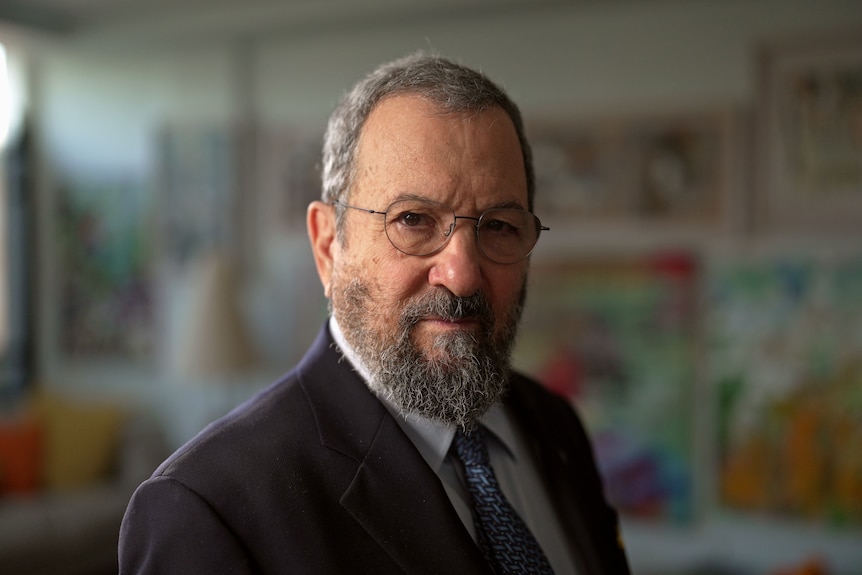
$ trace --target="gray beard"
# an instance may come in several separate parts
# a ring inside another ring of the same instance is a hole
[[[397,326],[387,333],[378,333],[368,328],[376,308],[367,288],[359,279],[353,277],[341,293],[335,311],[339,326],[370,374],[369,387],[380,397],[397,407],[404,414],[416,414],[435,421],[458,426],[465,430],[473,429],[485,413],[502,399],[508,387],[512,350],[524,300],[524,287],[516,306],[505,320],[505,327],[495,341],[495,319],[490,303],[480,294],[461,299],[445,289],[436,289],[409,302],[403,310]],[[457,331],[437,335],[432,343],[435,353],[433,358],[428,357],[411,341],[411,332],[421,318],[430,315],[452,321],[465,318],[479,319],[482,332]]]

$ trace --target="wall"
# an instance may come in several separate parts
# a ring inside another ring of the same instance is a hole
[[[150,177],[157,162],[154,142],[164,125],[232,125],[252,122],[265,127],[281,126],[311,133],[318,131],[343,91],[378,62],[419,49],[431,49],[482,69],[506,87],[530,119],[725,107],[751,112],[756,102],[758,49],[767,41],[822,35],[862,27],[862,6],[857,0],[660,1],[652,2],[551,3],[530,8],[519,4],[497,11],[489,7],[427,9],[421,18],[378,12],[374,17],[325,19],[309,28],[274,22],[256,34],[210,33],[184,39],[168,34],[148,46],[140,41],[128,47],[117,33],[85,35],[45,50],[39,59],[37,104],[41,139],[47,163],[40,192],[42,247],[40,262],[42,311],[51,307],[56,266],[52,263],[55,247],[44,234],[52,227],[53,184],[67,173],[99,172],[132,178]],[[700,522],[689,530],[627,525],[630,550],[637,573],[662,572],[716,558],[729,558],[759,573],[802,558],[814,548],[828,554],[839,572],[853,573],[862,563],[856,538],[804,526],[723,517]],[[117,366],[69,368],[55,353],[56,318],[45,312],[40,316],[42,368],[46,379],[132,397],[160,411],[176,443],[191,435],[202,423],[252,391],[281,366],[267,366],[264,374],[248,374],[246,387],[182,385],[175,376],[160,370],[118,370]],[[245,214],[246,245],[257,249],[246,288],[261,297],[271,317],[291,313],[290,298],[317,288],[302,232],[257,238],[252,210]],[[283,358],[297,354],[304,344],[293,337],[291,319],[261,328],[267,341],[290,341]],[[770,239],[743,237],[732,232],[714,241],[758,248]],[[623,230],[621,243],[628,246],[645,240],[638,234]],[[570,250],[566,240],[548,238],[548,250]],[[706,506],[712,504],[710,494],[702,494]]]
[[[692,2],[665,1],[574,4],[494,15],[492,10],[460,19],[455,9],[421,22],[405,19],[355,28],[345,24],[317,30],[275,29],[249,39],[198,42],[127,49],[117,39],[108,44],[80,40],[44,61],[43,100],[47,145],[58,161],[85,162],[78,154],[92,150],[91,156],[125,152],[122,159],[110,155],[110,164],[143,170],[149,159],[144,152],[155,123],[174,120],[231,120],[242,114],[241,104],[249,99],[261,122],[320,126],[344,90],[378,62],[419,49],[431,49],[485,70],[507,88],[529,116],[555,113],[576,114],[722,104],[753,105],[755,98],[757,49],[766,41],[801,35],[828,35],[857,26],[862,19],[857,1],[806,2],[744,1],[719,2],[704,0]],[[77,136],[85,132],[94,146],[82,147]],[[251,70],[235,71],[247,61]]]

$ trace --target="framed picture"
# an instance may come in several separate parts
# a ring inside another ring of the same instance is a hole
[[[153,360],[156,335],[156,301],[153,265],[154,246],[151,225],[154,205],[143,182],[114,177],[91,177],[84,178],[66,177],[58,189],[56,225],[52,230],[53,261],[57,280],[51,287],[56,305],[53,318],[57,326],[57,342],[50,349],[58,353],[61,363],[103,363],[122,362],[145,364]]]
[[[722,212],[726,207],[729,173],[724,163],[730,153],[730,143],[723,120],[718,114],[693,114],[659,118],[645,118],[629,123],[624,132],[623,164],[627,168],[622,172],[627,176],[625,189],[630,193],[628,206],[637,219],[670,223],[690,223],[718,225],[724,216]]]
[[[626,209],[621,183],[613,164],[617,144],[610,129],[602,124],[544,122],[530,134],[538,190],[535,211],[540,214],[552,214],[560,219],[581,220],[591,217],[606,219],[625,216]]]
[[[853,35],[826,40],[776,44],[764,48],[761,61],[757,184],[758,196],[758,222],[766,231],[797,232],[811,231],[860,233],[862,218],[862,30]]]
[[[695,514],[694,479],[695,432],[694,427],[695,360],[698,271],[697,259],[687,254],[670,253],[651,255],[623,255],[611,257],[569,258],[532,265],[528,298],[515,355],[515,365],[576,406],[590,432],[608,498],[625,516],[673,522],[691,520]]]
[[[732,225],[738,214],[734,193],[738,188],[741,114],[728,108],[685,113],[647,114],[582,121],[537,121],[530,135],[534,156],[538,188],[536,211],[569,225],[601,227],[611,224],[660,229],[671,227],[716,230]]]
[[[862,347],[862,252],[843,254],[776,250],[772,253],[720,258],[710,264],[706,326],[707,376],[716,400],[718,500],[722,508],[745,513],[856,528],[862,527],[862,458],[858,449],[862,439],[862,395]]]

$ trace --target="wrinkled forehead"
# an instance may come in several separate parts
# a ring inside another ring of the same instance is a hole
[[[502,108],[494,107],[482,111],[448,112],[419,96],[401,95],[386,98],[372,111],[362,129],[358,143],[351,202],[363,201],[391,202],[403,195],[423,197],[450,204],[454,209],[464,202],[486,209],[495,203],[517,203],[527,209],[527,183],[520,144],[512,121]]]

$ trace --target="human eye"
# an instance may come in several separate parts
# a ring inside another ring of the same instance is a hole
[[[480,232],[497,236],[517,236],[521,234],[524,227],[524,218],[522,212],[515,210],[496,210],[491,212],[487,212],[482,218],[480,228]]]
[[[390,219],[390,222],[406,228],[418,228],[433,227],[435,221],[433,216],[428,213],[413,209],[396,212]]]
[[[430,205],[425,205],[420,202],[414,202],[407,201],[403,202],[397,202],[391,206],[388,212],[387,219],[390,225],[395,225],[400,229],[408,231],[424,232],[428,230],[432,230],[438,227],[439,216]]]
[[[386,218],[386,232],[392,244],[402,252],[412,255],[425,255],[433,252],[440,247],[442,238],[447,234],[440,228],[443,217],[439,206],[430,202],[406,200],[396,202],[389,207]]]

